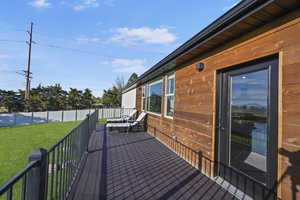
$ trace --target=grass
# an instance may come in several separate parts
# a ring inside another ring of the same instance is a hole
[[[107,119],[105,118],[101,118],[103,119],[99,119],[98,122],[102,123],[106,123],[107,121]]]
[[[28,155],[34,150],[40,147],[47,149],[53,145],[61,138],[77,125],[81,122],[78,121],[76,122],[53,123],[11,127],[0,127],[0,185],[1,185],[10,178],[14,176],[18,171],[25,167],[28,161]]]

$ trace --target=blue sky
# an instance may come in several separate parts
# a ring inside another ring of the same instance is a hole
[[[31,71],[33,72],[32,87],[36,86],[40,83],[45,86],[60,83],[65,90],[74,87],[80,89],[88,88],[92,89],[94,95],[98,96],[102,94],[103,89],[110,88],[117,77],[123,77],[126,81],[132,72],[137,72],[139,75],[159,61],[180,45],[209,24],[237,3],[237,0],[220,0],[202,1],[196,0],[182,1],[166,0],[162,1],[136,0],[2,0],[0,10],[0,89],[6,89],[15,90],[24,88],[24,78],[15,72],[24,70],[27,62],[27,46],[25,42],[28,38],[26,31],[29,27],[30,22],[34,23],[33,39],[37,43],[33,45]]]

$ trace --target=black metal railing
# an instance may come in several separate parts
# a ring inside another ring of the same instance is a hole
[[[175,153],[193,166],[199,170],[204,174],[210,177],[215,179],[217,183],[221,185],[234,195],[235,195],[241,199],[245,199],[245,197],[249,197],[255,199],[262,200],[260,199],[266,200],[272,199],[281,200],[277,196],[276,189],[276,185],[272,188],[268,188],[263,184],[241,172],[221,162],[212,160],[201,152],[202,151],[197,151],[186,145],[180,142],[176,136],[170,136],[155,127],[148,124],[148,133],[152,135],[156,138],[161,142],[167,146]]]
[[[90,137],[92,133],[96,128],[99,112],[95,111],[85,119],[76,127],[72,130],[54,145],[47,150],[40,148],[33,152],[29,157],[29,164],[15,176],[8,181],[2,186],[0,188],[0,199],[4,199],[6,195],[7,200],[17,199],[28,200],[66,199],[77,176],[80,172],[85,161]]]

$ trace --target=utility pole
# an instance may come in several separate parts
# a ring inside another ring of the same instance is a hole
[[[32,40],[32,36],[33,24],[32,21],[30,25],[30,29],[31,30],[27,31],[29,35],[29,41],[26,41],[27,45],[28,43],[29,48],[28,55],[28,59],[27,70],[23,71],[25,72],[25,82],[26,86],[25,93],[25,98],[27,101],[30,97],[30,77],[31,71],[30,73],[31,57],[31,49],[33,41]]]

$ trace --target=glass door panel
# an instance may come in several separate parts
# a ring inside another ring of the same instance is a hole
[[[268,70],[262,70],[253,72],[230,76],[230,118],[229,161],[230,166],[235,168],[263,183],[266,184],[267,153],[268,115],[267,111],[268,109],[268,93],[269,84]]]

